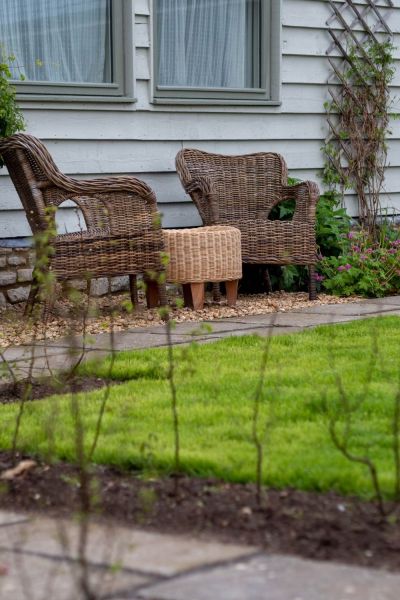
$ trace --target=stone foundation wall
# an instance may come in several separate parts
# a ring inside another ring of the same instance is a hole
[[[28,297],[30,288],[35,257],[33,250],[29,248],[8,248],[0,247],[0,308],[8,305],[26,301]],[[129,279],[126,275],[119,277],[107,278],[103,277],[92,280],[90,286],[90,295],[99,297],[110,293],[117,293],[129,289]],[[87,284],[85,281],[75,280],[71,282],[74,287],[83,290],[87,288]]]

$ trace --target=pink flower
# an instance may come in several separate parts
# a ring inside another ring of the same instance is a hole
[[[397,252],[397,249],[396,248],[392,248],[388,250],[388,253],[393,255],[394,254],[398,253]]]
[[[350,231],[347,235],[348,239],[353,239],[355,237],[355,233]]]
[[[317,273],[315,273],[314,276],[315,281],[320,282],[322,282],[325,278],[324,276]]]
[[[349,264],[345,264],[347,265],[341,265],[336,269],[340,272],[347,271],[351,269],[351,265]]]

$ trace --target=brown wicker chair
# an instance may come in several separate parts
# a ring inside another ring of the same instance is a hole
[[[28,221],[35,236],[49,229],[49,218],[54,226],[55,209],[66,200],[72,200],[81,210],[87,229],[74,233],[55,235],[51,242],[54,252],[49,262],[49,268],[59,280],[87,277],[129,275],[132,300],[137,302],[136,274],[160,273],[164,271],[161,254],[164,248],[160,221],[154,193],[145,183],[133,177],[111,177],[89,180],[76,180],[62,174],[57,168],[45,146],[35,137],[25,134],[17,134],[0,140],[0,152],[24,207]],[[154,275],[152,280],[148,279],[147,292],[148,305],[153,306],[159,301],[165,302],[165,286],[155,281]],[[32,307],[38,288],[37,267],[33,275],[33,283],[27,307]]]
[[[285,265],[289,264],[308,265],[309,273],[309,297],[314,300],[316,296],[314,272],[317,256],[316,250],[315,219],[316,206],[319,198],[319,191],[316,183],[306,181],[293,186],[287,186],[287,169],[285,161],[280,155],[273,153],[259,153],[237,156],[228,156],[209,153],[194,149],[182,149],[176,157],[176,166],[178,174],[185,190],[191,197],[195,204],[205,225],[218,224],[232,225],[240,229],[242,234],[242,258],[244,263]],[[270,212],[278,203],[291,198],[297,203],[292,221],[269,220]]]

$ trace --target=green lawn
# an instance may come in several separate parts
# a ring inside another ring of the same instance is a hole
[[[400,358],[400,317],[387,317],[331,326],[325,326],[298,334],[286,335],[272,339],[262,400],[260,427],[265,433],[264,481],[269,485],[314,490],[333,489],[366,497],[371,494],[371,485],[365,467],[347,462],[333,446],[328,431],[323,399],[333,408],[339,400],[334,370],[339,373],[351,403],[365,395],[364,401],[354,421],[352,450],[370,454],[376,461],[384,490],[390,495],[394,476],[391,429],[394,401],[398,387]],[[187,473],[200,476],[216,476],[232,481],[254,481],[255,455],[251,439],[251,424],[254,394],[257,384],[265,339],[251,336],[226,339],[216,343],[173,350],[178,362],[176,377],[181,428],[181,446],[182,466]],[[130,468],[167,471],[172,468],[173,442],[169,384],[166,379],[167,355],[164,349],[123,353],[117,356],[112,377],[126,382],[112,387],[105,413],[100,441],[94,457],[96,462]],[[25,451],[47,454],[54,433],[54,452],[59,459],[75,460],[75,440],[70,398],[66,396],[27,404],[22,424],[19,447]],[[99,390],[78,396],[88,446],[91,442],[99,407],[105,392]],[[6,405],[0,408],[1,423],[0,446],[9,448],[17,406]],[[371,372],[371,349],[375,338],[379,353],[366,397],[364,383]],[[85,373],[101,375],[109,374],[109,363],[85,365]]]

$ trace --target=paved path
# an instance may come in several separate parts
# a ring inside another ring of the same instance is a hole
[[[185,344],[194,339],[199,342],[205,343],[231,336],[238,336],[254,334],[265,336],[297,332],[301,330],[323,324],[339,323],[383,315],[400,315],[400,295],[381,299],[367,300],[353,303],[330,305],[319,305],[293,311],[229,318],[205,322],[187,322],[177,324],[172,335],[174,344]],[[48,375],[50,371],[65,368],[74,363],[81,352],[83,341],[81,336],[77,336],[74,343],[76,350],[72,352],[66,339],[38,343],[34,350],[34,375]],[[166,346],[166,337],[164,325],[146,328],[139,328],[115,333],[115,351]],[[27,374],[33,351],[30,346],[22,346],[7,349],[4,356],[14,364],[22,375]],[[106,356],[110,349],[110,336],[106,333],[91,336],[85,345],[85,359]],[[208,326],[212,331],[205,331]]]
[[[92,524],[87,545],[88,578],[98,600],[334,600],[399,600],[400,575],[375,570],[314,561],[287,556],[266,554],[256,548],[154,533],[115,526]],[[57,520],[41,517],[32,517],[0,511],[0,599],[5,600],[85,600],[77,583],[79,574],[77,521]]]

